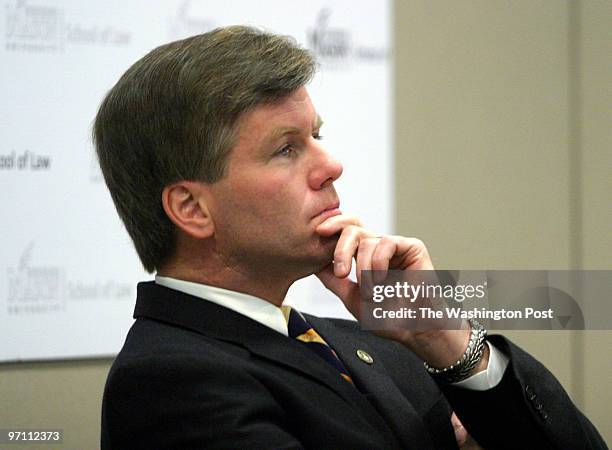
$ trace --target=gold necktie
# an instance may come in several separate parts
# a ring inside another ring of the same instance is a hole
[[[327,343],[313,328],[303,317],[298,311],[293,309],[289,306],[282,306],[281,308],[288,326],[288,332],[289,336],[300,341],[313,351],[320,357],[337,369],[340,374],[343,378],[353,384],[353,382],[346,368],[333,349]]]

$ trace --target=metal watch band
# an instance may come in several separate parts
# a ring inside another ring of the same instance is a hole
[[[479,322],[473,319],[468,320],[471,327],[471,333],[467,348],[461,358],[454,363],[444,368],[435,368],[424,362],[425,369],[437,380],[446,383],[455,383],[466,379],[471,376],[472,369],[477,366],[481,359],[484,352],[487,331]]]

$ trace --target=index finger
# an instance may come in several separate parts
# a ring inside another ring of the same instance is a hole
[[[319,234],[326,237],[331,236],[340,232],[345,228],[349,226],[363,227],[361,220],[357,216],[345,214],[341,214],[339,215],[330,217],[324,221],[316,227],[315,231]]]

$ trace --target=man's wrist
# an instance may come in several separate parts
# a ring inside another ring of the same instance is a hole
[[[486,370],[488,363],[488,347],[486,344],[486,330],[477,320],[469,319],[470,334],[468,343],[461,357],[450,364],[445,366],[435,365],[428,364],[427,360],[424,361],[424,366],[431,375],[438,380],[447,383],[455,383],[466,379],[481,371]]]
[[[462,321],[461,329],[441,330],[433,329],[425,331],[416,332],[412,330],[404,330],[396,339],[411,350],[421,359],[431,365],[437,367],[444,367],[450,365],[462,356],[469,343],[471,331],[470,324],[466,321]]]

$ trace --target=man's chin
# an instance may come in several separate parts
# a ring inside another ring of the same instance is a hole
[[[333,257],[339,235],[335,235],[331,237],[319,237],[308,249],[297,255],[297,258],[287,261],[288,265],[285,268],[292,266],[297,279],[305,278],[320,271],[333,262]]]
[[[332,263],[336,246],[339,238],[339,234],[331,237],[319,237],[319,257],[315,259],[313,257],[313,268],[311,274],[316,273],[320,271],[328,265]]]
[[[333,257],[338,238],[338,237],[327,238],[321,237],[308,249],[297,256],[299,257],[292,262],[297,265],[302,273],[302,278],[318,272],[328,265],[333,261]]]
[[[333,255],[339,239],[340,237],[340,232],[329,237],[324,237],[320,235],[319,240],[321,247],[325,249],[328,253],[329,257],[333,258]]]

